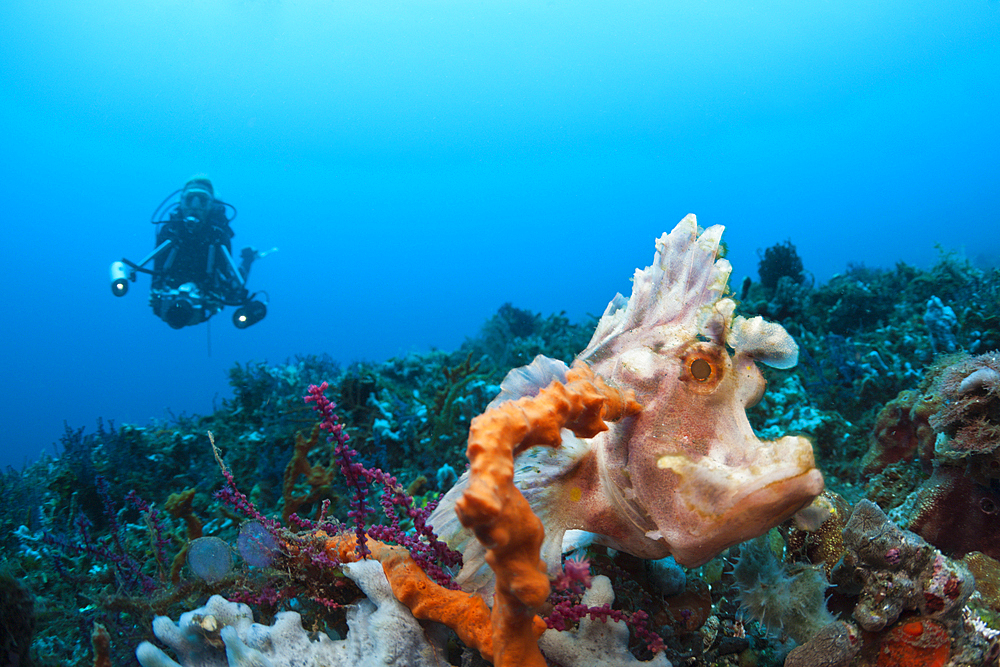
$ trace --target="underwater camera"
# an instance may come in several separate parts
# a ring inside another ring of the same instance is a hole
[[[128,284],[129,280],[134,280],[134,273],[131,273],[123,262],[116,261],[111,264],[110,269],[111,286],[112,292],[115,296],[123,296],[128,292],[129,286]]]
[[[162,312],[161,317],[168,325],[175,329],[183,328],[184,326],[196,324],[200,322],[200,317],[198,311],[192,303],[187,298],[178,297],[169,302]]]
[[[235,326],[239,329],[245,329],[261,320],[265,317],[267,310],[266,306],[262,301],[251,300],[246,303],[235,311],[232,318]]]
[[[172,328],[177,329],[198,324],[206,320],[211,316],[211,312],[207,312],[211,305],[207,304],[193,283],[186,283],[175,289],[161,291],[152,299],[155,313]],[[219,308],[213,308],[217,312]]]

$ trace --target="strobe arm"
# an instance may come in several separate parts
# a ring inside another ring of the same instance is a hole
[[[245,281],[236,264],[229,249],[224,245],[219,244],[221,251],[227,262],[230,269],[241,287],[245,287]]]
[[[115,296],[124,296],[128,290],[128,281],[136,281],[136,271],[151,274],[154,272],[143,267],[173,245],[173,239],[167,239],[157,246],[153,251],[137,264],[125,258],[120,261],[116,261],[111,264],[110,271],[111,286],[112,292]]]

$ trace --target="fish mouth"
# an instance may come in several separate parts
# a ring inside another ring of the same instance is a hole
[[[736,466],[726,465],[707,456],[694,459],[676,453],[658,458],[657,467],[678,476],[668,517],[653,517],[659,530],[646,534],[651,538],[664,540],[678,563],[686,567],[700,566],[728,547],[760,535],[784,521],[808,504],[824,490],[823,476],[815,466],[811,443],[803,436],[786,436],[773,442],[761,442],[752,461]]]

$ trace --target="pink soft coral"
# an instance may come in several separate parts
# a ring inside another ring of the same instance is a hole
[[[592,581],[592,577],[590,571],[590,563],[588,559],[576,556],[567,558],[563,566],[563,571],[553,580],[552,585],[554,589],[561,590],[567,590],[573,588],[578,584],[585,588],[590,588]]]

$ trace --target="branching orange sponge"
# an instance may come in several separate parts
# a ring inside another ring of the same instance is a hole
[[[542,524],[513,482],[513,463],[516,456],[532,446],[558,447],[561,442],[561,430],[566,427],[579,437],[590,438],[607,429],[605,421],[614,421],[641,411],[633,395],[610,387],[585,364],[578,363],[567,373],[565,384],[555,381],[534,396],[503,403],[475,418],[471,423],[467,454],[471,464],[468,488],[456,503],[456,512],[461,523],[472,531],[487,550],[486,559],[496,577],[494,605],[491,613],[493,662],[498,667],[545,667],[545,662],[536,642],[545,626],[536,613],[548,597],[550,590],[545,564],[539,559],[544,533]]]
[[[413,559],[405,547],[393,546],[368,538],[367,544],[371,557],[379,561],[395,597],[410,609],[416,619],[440,622],[453,630],[466,645],[475,649],[487,660],[493,660],[492,635],[490,619],[490,610],[482,598],[466,592],[448,589],[434,582]],[[357,561],[356,538],[353,532],[327,538],[323,549],[328,555],[341,562]]]

